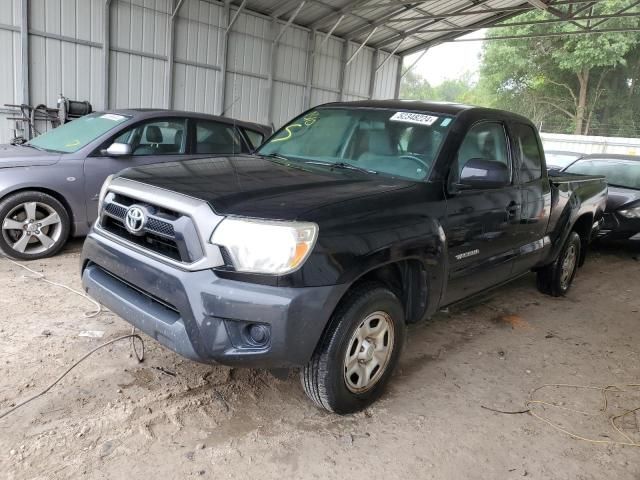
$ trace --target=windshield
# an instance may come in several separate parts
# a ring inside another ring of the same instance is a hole
[[[77,151],[130,118],[129,116],[107,113],[96,113],[81,117],[61,126],[47,132],[29,141],[28,145],[44,150],[61,153],[72,153]]]
[[[589,175],[604,175],[609,185],[633,189],[640,189],[640,160],[608,159],[604,160],[592,159],[587,159],[578,161],[566,169],[567,172]]]
[[[320,108],[309,112],[296,119],[284,127],[259,149],[258,154],[284,157],[289,160],[310,163],[325,163],[346,168],[353,168],[417,180],[426,179],[453,118],[445,115],[382,109],[348,108]]]
[[[581,156],[581,154],[563,153],[546,152],[545,155],[547,166],[552,167],[560,168],[564,168],[572,162]]]

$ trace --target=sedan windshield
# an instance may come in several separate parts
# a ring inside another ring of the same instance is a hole
[[[640,190],[640,160],[610,159],[586,159],[577,161],[566,169],[567,172],[589,175],[601,175],[606,176],[607,183],[613,186]]]
[[[72,153],[77,151],[130,118],[127,116],[109,113],[96,113],[81,117],[45,133],[29,141],[27,145],[43,150],[61,153]]]
[[[326,165],[332,168],[345,168],[373,173],[378,173],[418,180],[422,180],[427,177],[453,118],[445,115],[419,112],[399,111],[389,109],[345,108],[320,108],[306,113],[284,127],[258,150],[260,155],[286,158],[288,160],[317,165]]]

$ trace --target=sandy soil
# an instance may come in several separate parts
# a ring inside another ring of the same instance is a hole
[[[306,399],[294,371],[287,380],[277,380],[267,372],[203,366],[184,360],[149,339],[145,363],[137,364],[126,341],[101,351],[81,365],[48,394],[0,421],[0,477],[11,479],[251,478],[448,479],[636,479],[640,478],[640,448],[595,444],[573,439],[528,414],[506,415],[483,409],[521,410],[531,389],[549,383],[596,385],[640,383],[640,241],[601,248],[591,254],[567,298],[548,298],[536,292],[533,276],[528,276],[473,305],[456,308],[412,329],[400,366],[384,398],[362,414],[340,417],[316,409]],[[74,361],[101,342],[129,333],[128,324],[109,313],[87,320],[82,314],[93,306],[59,288],[23,276],[25,272],[0,257],[0,412],[43,388]],[[625,440],[608,425],[606,415],[587,415],[536,405],[535,411],[561,423],[566,428],[598,440]],[[78,265],[80,242],[73,242],[61,256],[29,265],[54,280],[79,288]],[[537,396],[562,406],[598,412],[602,398],[599,391],[551,388],[538,392]],[[640,406],[640,393],[629,389],[609,395],[608,413]],[[640,441],[639,418],[628,415],[619,422],[623,432],[635,442]],[[78,336],[85,329],[105,332],[101,339]]]

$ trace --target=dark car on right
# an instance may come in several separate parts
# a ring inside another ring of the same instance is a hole
[[[601,236],[605,238],[621,240],[630,238],[640,233],[640,156],[612,154],[590,154],[580,158],[566,167],[563,171],[569,173],[606,176],[609,187],[607,204],[604,219],[604,224],[600,232]]]

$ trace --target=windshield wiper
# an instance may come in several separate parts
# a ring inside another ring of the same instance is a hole
[[[372,174],[378,174],[378,172],[374,170],[370,170],[365,168],[356,166],[349,163],[343,162],[336,162],[310,161],[306,161],[303,163],[310,164],[327,166],[333,169],[335,168],[340,169],[345,169],[358,171],[363,173]]]

